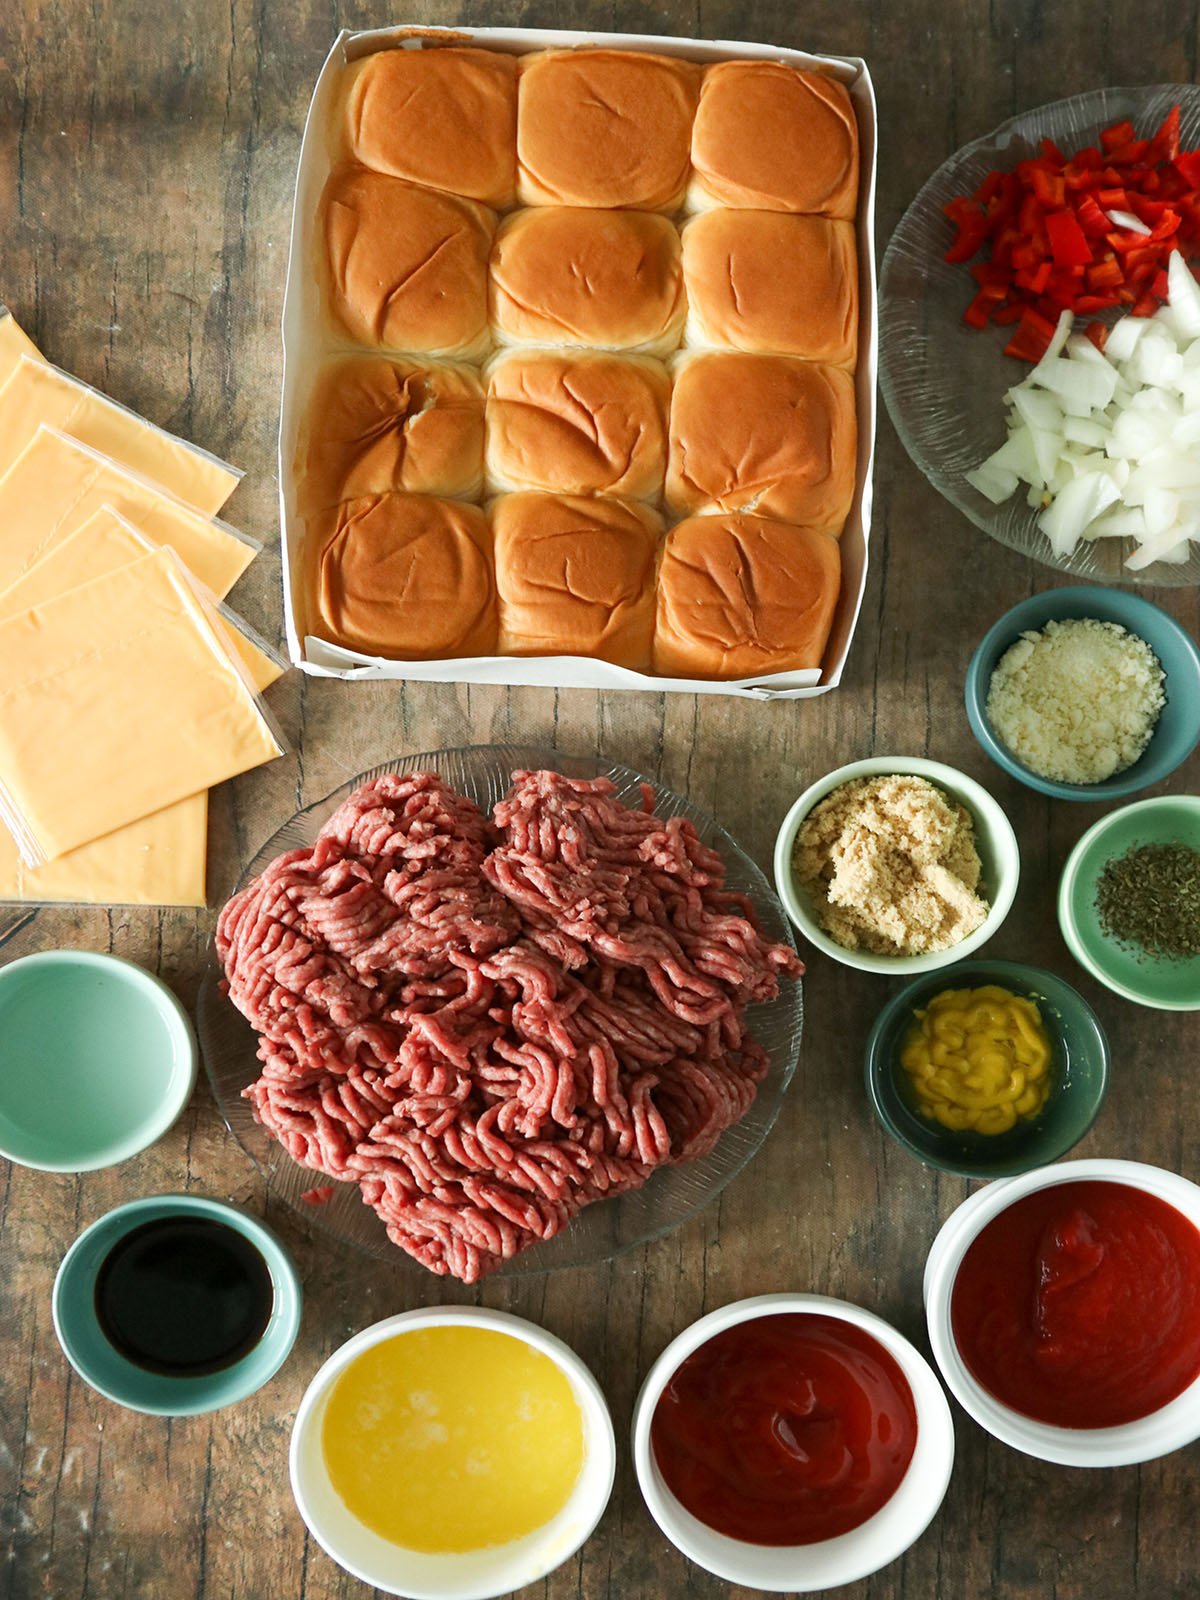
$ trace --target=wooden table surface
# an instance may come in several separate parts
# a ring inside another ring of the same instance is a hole
[[[333,1250],[271,1200],[201,1084],[183,1121],[151,1151],[112,1170],[82,1177],[0,1170],[0,1600],[348,1600],[368,1594],[308,1539],[287,1487],[287,1443],[297,1401],[322,1359],[358,1327],[416,1303],[477,1302],[530,1316],[570,1342],[597,1372],[611,1404],[621,1453],[615,1494],[602,1524],[578,1557],[536,1589],[554,1600],[705,1600],[729,1590],[677,1554],[642,1507],[624,1442],[638,1381],[666,1342],[703,1312],[739,1297],[787,1288],[835,1294],[877,1309],[925,1348],[919,1284],[926,1247],[969,1185],[928,1172],[880,1133],[863,1096],[860,1059],[869,1022],[896,985],[812,959],[802,1060],[778,1126],[751,1168],[685,1228],[610,1265],[470,1289],[431,1280],[417,1297],[381,1264]],[[310,0],[9,0],[0,9],[0,294],[52,359],[165,425],[243,465],[248,473],[227,514],[267,543],[233,600],[260,630],[280,636],[275,468],[281,296],[295,158],[311,85],[337,28],[396,20],[574,26],[757,40],[867,57],[880,104],[878,240],[883,243],[916,189],[949,152],[1019,110],[1102,84],[1193,80],[1197,53],[1196,7],[1171,0],[990,0],[806,0],[578,0],[578,4],[416,0],[395,8]],[[1065,856],[1097,809],[1045,801],[991,768],[971,737],[961,703],[963,671],[975,639],[999,612],[1056,577],[985,539],[940,499],[905,456],[885,415],[880,424],[870,581],[842,687],[812,702],[763,705],[714,697],[317,681],[292,672],[270,695],[295,754],[218,792],[213,809],[210,899],[217,906],[245,861],[291,812],[387,757],[446,745],[512,739],[607,755],[637,767],[711,809],[765,866],[781,816],[800,788],[835,765],[875,752],[932,755],[982,778],[1011,813],[1025,854],[1021,897],[990,953],[1041,962],[1079,985],[1111,1034],[1115,1070],[1106,1109],[1079,1153],[1119,1155],[1200,1173],[1200,1121],[1193,1116],[1196,1020],[1131,1008],[1086,979],[1065,950],[1054,923],[1054,884]],[[169,1189],[232,1199],[267,1217],[296,1253],[307,1296],[302,1333],[286,1368],[253,1399],[212,1416],[166,1422],[108,1404],[70,1374],[51,1330],[50,1290],[57,1263],[75,1234],[118,1201]],[[958,1412],[956,1473],[939,1518],[900,1562],[843,1594],[875,1600],[1170,1599],[1199,1593],[1200,1452],[1194,1447],[1143,1468],[1094,1473],[1057,1469],[1009,1452]],[[26,917],[4,908],[2,960],[60,945],[112,951],[159,971],[189,1005],[194,999],[215,913],[52,909]],[[1196,633],[1195,592],[1157,597]],[[1165,787],[1197,788],[1196,756]]]

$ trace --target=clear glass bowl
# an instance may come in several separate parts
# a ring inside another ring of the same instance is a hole
[[[1193,543],[1188,561],[1178,564],[1158,562],[1135,572],[1122,565],[1135,546],[1131,539],[1082,540],[1070,557],[1056,556],[1019,489],[1007,502],[996,507],[964,480],[966,475],[1005,441],[1004,393],[1029,369],[1001,353],[1010,333],[993,325],[979,332],[961,321],[975,288],[966,266],[942,259],[956,235],[942,208],[953,197],[972,193],[993,168],[1007,169],[1036,152],[1040,139],[1051,138],[1067,153],[1097,142],[1101,129],[1128,117],[1141,135],[1152,133],[1176,102],[1180,106],[1182,147],[1200,146],[1200,86],[1168,85],[1155,87],[1103,89],[1056,102],[1017,117],[957,152],[939,168],[909,207],[893,235],[883,261],[880,297],[880,382],[892,420],[911,457],[937,490],[971,521],[1001,543],[1061,571],[1102,582],[1176,587],[1200,583],[1200,547]]]
[[[746,1117],[725,1132],[712,1152],[704,1159],[658,1169],[643,1188],[586,1207],[557,1238],[530,1247],[493,1275],[514,1276],[595,1264],[673,1230],[709,1203],[756,1154],[776,1119],[797,1063],[804,1007],[800,982],[787,982],[774,1002],[749,1008],[747,1015],[754,1036],[770,1053],[770,1068]],[[198,1031],[205,1064],[219,1108],[232,1133],[262,1173],[271,1193],[298,1211],[313,1228],[427,1281],[429,1273],[388,1240],[381,1220],[362,1202],[356,1185],[337,1183],[330,1201],[316,1205],[301,1200],[301,1194],[330,1180],[296,1163],[254,1119],[242,1092],[258,1076],[257,1035],[220,989],[222,972],[213,952],[205,972],[198,1001]],[[282,852],[310,845],[328,816],[359,786],[387,772],[435,771],[487,813],[508,791],[513,770],[547,768],[578,778],[609,777],[623,803],[641,805],[640,785],[650,780],[620,764],[536,748],[496,745],[467,747],[408,756],[364,772],[292,818],[263,845],[240,878],[240,888]],[[726,864],[728,887],[751,896],[765,937],[793,944],[787,917],[763,873],[713,818],[667,788],[654,784],[657,815],[690,819],[705,843],[719,850]]]

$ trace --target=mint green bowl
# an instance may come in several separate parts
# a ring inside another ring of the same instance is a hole
[[[1155,958],[1125,946],[1105,933],[1096,910],[1096,888],[1106,863],[1138,844],[1184,843],[1200,850],[1200,795],[1159,796],[1128,805],[1101,819],[1082,836],[1068,858],[1061,877],[1058,896],[1058,915],[1061,932],[1073,956],[1089,973],[1114,992],[1135,1003],[1157,1010],[1200,1011],[1200,957],[1178,960]]]
[[[0,1154],[26,1167],[58,1172],[84,1172],[114,1165],[149,1147],[173,1125],[190,1098],[196,1079],[198,1051],[188,1014],[165,984],[136,965],[105,954],[64,950],[37,953],[0,967]]]
[[[63,1258],[53,1286],[52,1310],[55,1333],[71,1366],[96,1392],[132,1410],[162,1416],[186,1416],[212,1411],[246,1398],[258,1390],[279,1370],[294,1345],[300,1326],[302,1297],[299,1279],[288,1251],[262,1222],[238,1208],[196,1195],[163,1195],[134,1200],[103,1215],[76,1239]],[[203,1217],[227,1224],[255,1247],[267,1263],[275,1294],[269,1321],[257,1345],[246,1356],[221,1371],[194,1377],[168,1376],[148,1371],[123,1357],[109,1342],[97,1322],[95,1303],[96,1280],[103,1262],[122,1239],[145,1223],[173,1216]]]

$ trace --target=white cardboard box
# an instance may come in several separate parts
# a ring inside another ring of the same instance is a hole
[[[869,71],[862,59],[816,56],[770,45],[651,36],[528,29],[397,27],[338,35],[318,77],[304,132],[299,160],[282,323],[284,353],[279,462],[285,625],[291,662],[312,675],[350,679],[375,678],[725,694],[762,700],[814,697],[839,683],[856,624],[866,581],[876,414],[877,332],[874,239],[876,105]],[[293,590],[303,523],[296,510],[294,463],[299,432],[316,366],[328,351],[322,341],[316,229],[319,199],[329,168],[327,133],[340,72],[346,63],[386,47],[420,48],[425,39],[470,43],[518,54],[544,49],[591,45],[668,54],[703,63],[732,59],[769,59],[804,68],[819,67],[847,85],[859,123],[861,175],[856,225],[861,302],[857,375],[858,451],[856,496],[842,538],[842,588],[822,670],[769,675],[760,679],[720,682],[656,677],[582,657],[498,657],[406,662],[373,658],[298,634]]]

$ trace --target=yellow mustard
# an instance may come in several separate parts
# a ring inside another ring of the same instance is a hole
[[[1036,1003],[993,984],[971,989],[950,989],[937,994],[924,1010],[917,1010],[901,1053],[901,1064],[910,1078],[920,1113],[952,1130],[973,1130],[993,1136],[1010,1130],[1018,1120],[1032,1120],[1041,1112],[1050,1091],[1051,1044]]]

